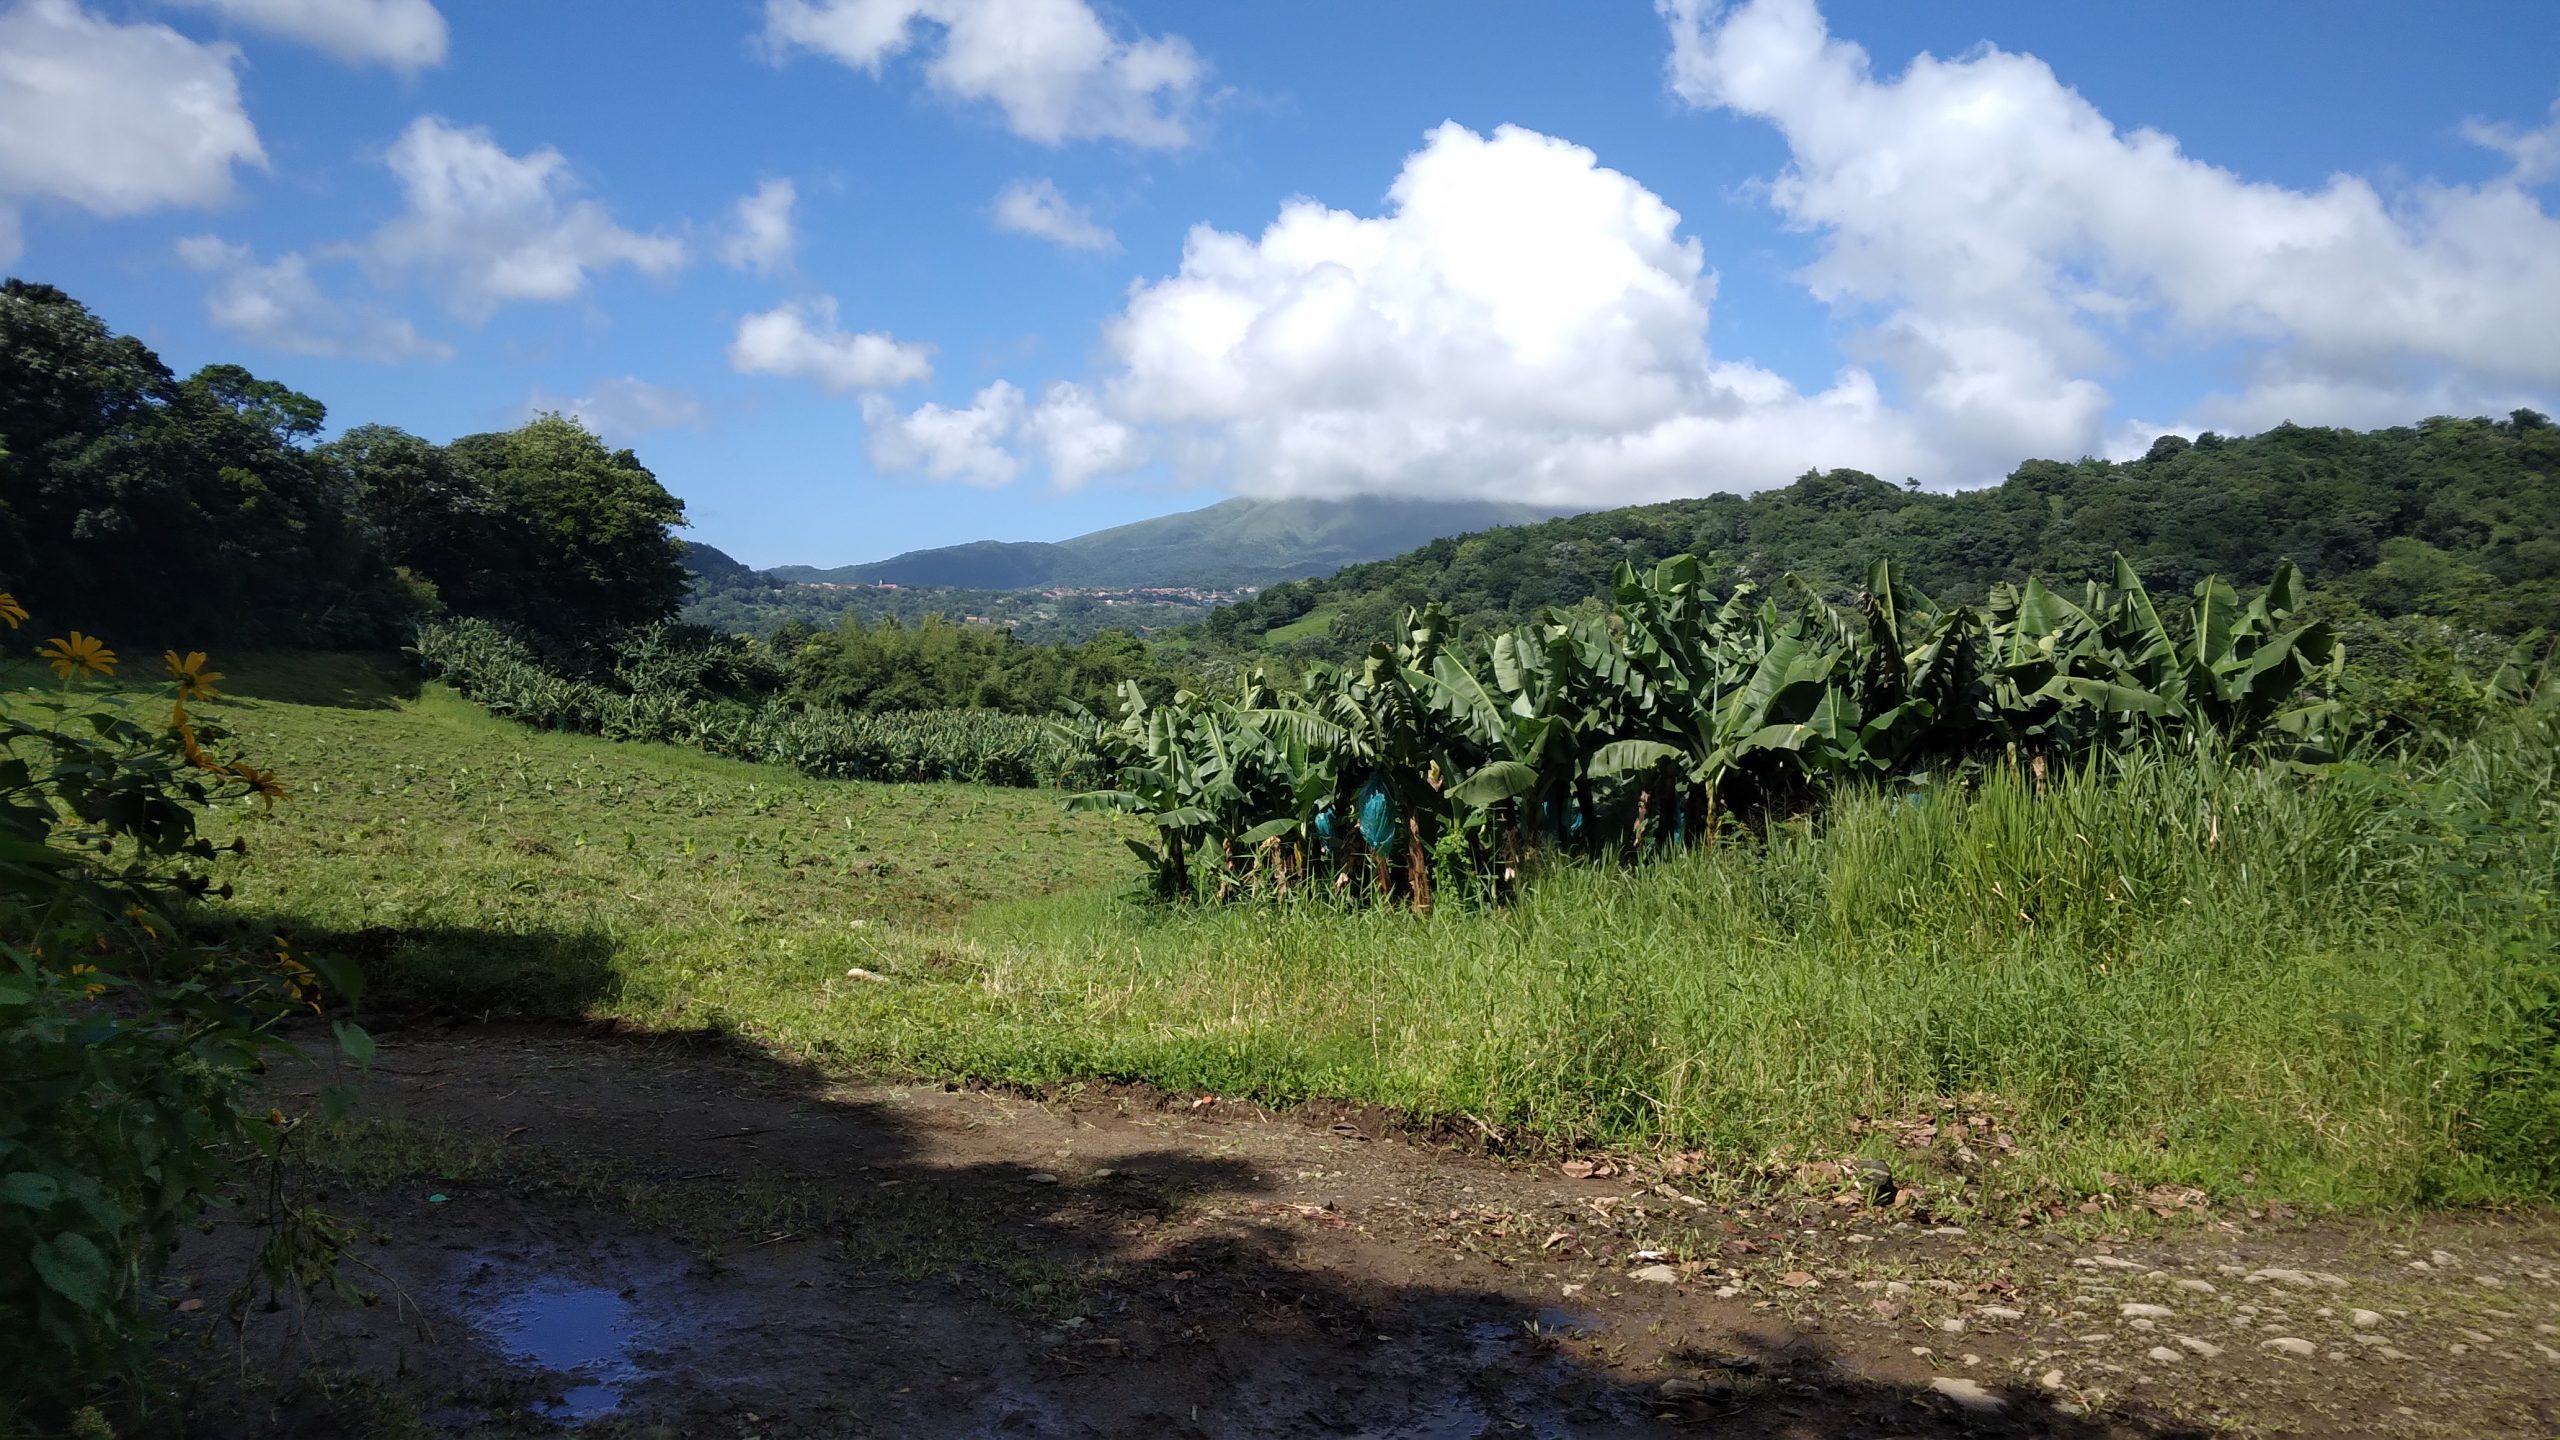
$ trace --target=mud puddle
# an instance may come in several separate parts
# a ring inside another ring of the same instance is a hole
[[[629,1304],[617,1292],[544,1276],[524,1283],[494,1302],[466,1306],[463,1313],[512,1361],[579,1381],[539,1407],[547,1417],[574,1423],[613,1413],[621,1406],[624,1389],[643,1375],[630,1353],[637,1322]]]
[[[617,1246],[609,1253],[478,1251],[462,1257],[448,1291],[452,1314],[515,1366],[556,1378],[557,1389],[530,1407],[545,1418],[570,1426],[617,1414],[633,1389],[682,1370],[708,1342],[699,1320],[705,1311],[688,1256],[669,1247]]]

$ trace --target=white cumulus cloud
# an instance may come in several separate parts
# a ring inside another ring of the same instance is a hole
[[[1913,419],[1972,480],[2023,454],[2071,455],[2097,448],[2111,401],[2100,379],[2136,341],[2153,354],[2237,350],[2242,389],[2198,401],[2197,411],[2249,429],[2284,419],[2406,423],[2433,406],[2484,407],[2500,397],[2560,392],[2560,226],[2522,186],[2553,165],[2553,134],[2472,124],[2472,137],[2509,155],[2514,172],[2485,186],[2420,183],[2388,198],[2366,179],[2343,174],[2307,191],[2247,179],[2185,152],[2175,138],[2152,129],[2121,130],[2036,58],[1984,46],[1952,61],[1922,54],[1897,75],[1878,75],[1864,49],[1831,36],[1814,0],[1660,0],[1672,32],[1672,88],[1690,102],[1768,121],[1785,138],[1792,162],[1767,191],[1782,218],[1820,239],[1820,256],[1802,276],[1815,295],[1867,328],[1856,343],[1896,374]]]
[[[310,257],[295,252],[261,263],[247,246],[200,234],[178,242],[179,259],[190,268],[213,277],[205,298],[206,317],[218,329],[249,344],[287,353],[386,362],[420,358],[449,359],[452,347],[422,335],[409,321],[373,305],[336,298],[325,293],[313,275]]]
[[[738,201],[733,209],[729,231],[721,245],[721,258],[732,268],[769,275],[790,267],[797,244],[793,215],[796,199],[796,185],[789,179],[774,179],[763,182],[756,191]]]
[[[431,115],[412,122],[386,156],[406,200],[406,210],[376,231],[365,247],[368,258],[387,273],[424,275],[442,291],[449,310],[475,321],[514,301],[564,301],[581,295],[594,275],[622,265],[653,276],[671,273],[685,261],[683,244],[671,236],[635,233],[620,226],[600,202],[586,195],[564,156],[549,146],[519,156],[506,151],[485,129],[456,126]]]
[[[1845,323],[1844,364],[1808,385],[1709,345],[1718,280],[1703,247],[1660,195],[1577,144],[1520,128],[1433,130],[1369,212],[1293,198],[1257,235],[1196,226],[1174,274],[1138,283],[1106,328],[1097,372],[1029,401],[1001,381],[961,408],[864,400],[875,463],[973,483],[1002,484],[1038,463],[1063,487],[1154,461],[1255,494],[1483,496],[1596,506],[1780,484],[1810,467],[1847,466],[1944,485],[1991,481],[2028,456],[2072,457],[2147,445],[2108,387],[2133,361],[2190,366],[2199,395],[2161,428],[2255,429],[2278,422],[2400,424],[2432,413],[2554,407],[2560,363],[2560,228],[2528,187],[2546,166],[2543,132],[2473,125],[2472,137],[2508,156],[2512,172],[2486,184],[2378,184],[2346,174],[2304,189],[2251,180],[2196,157],[2156,130],[2121,131],[2037,59],[1987,47],[1880,75],[1861,49],[1833,38],[1813,0],[1658,0],[1670,26],[1672,86],[1686,100],[1770,123],[1788,146],[1789,165],[1757,190],[1816,250],[1798,280]],[[879,58],[906,42],[902,21],[868,35]]]
[[[1057,481],[1068,485],[1155,452],[1253,493],[1487,495],[1560,503],[1612,503],[1774,483],[1817,463],[1892,468],[1918,445],[1867,373],[1851,367],[1814,395],[1761,368],[1712,356],[1706,340],[1715,283],[1698,242],[1681,234],[1679,214],[1644,186],[1563,140],[1508,126],[1486,137],[1452,123],[1432,132],[1392,184],[1383,213],[1369,217],[1294,199],[1258,237],[1195,227],[1176,275],[1137,287],[1105,334],[1110,363],[1096,387],[1052,396],[1039,439]]]
[[[884,396],[866,393],[861,400],[870,459],[878,469],[894,473],[921,473],[933,479],[992,489],[1009,483],[1021,473],[1023,465],[1011,445],[1025,418],[1022,392],[1007,381],[998,380],[978,392],[969,406],[955,409],[931,402],[903,414]]]
[[[235,165],[265,166],[266,156],[242,102],[234,67],[239,53],[229,45],[199,44],[158,23],[121,24],[95,16],[71,0],[23,0],[0,12],[0,264],[16,259],[21,233],[20,207],[28,201],[58,201],[110,218],[172,206],[212,206],[231,197]]]
[[[837,322],[837,304],[831,296],[791,303],[743,318],[727,351],[732,368],[742,373],[758,373],[806,379],[832,392],[886,389],[929,379],[933,370],[929,347],[900,341],[883,332],[846,333]]]
[[[702,429],[710,415],[699,397],[685,390],[655,384],[632,375],[601,379],[576,397],[560,398],[537,388],[524,406],[527,417],[553,411],[575,418],[599,436],[623,445],[644,434],[672,429]]]
[[[2553,100],[2546,124],[2528,130],[2475,117],[2464,122],[2462,133],[2473,142],[2508,157],[2512,167],[2508,178],[2519,185],[2534,185],[2560,176],[2560,99]]]
[[[1117,251],[1119,244],[1114,234],[1093,220],[1088,211],[1071,203],[1052,180],[1014,180],[998,193],[993,214],[998,229],[1045,239],[1069,249],[1097,252]]]
[[[172,0],[179,4],[214,10],[233,23],[307,44],[347,64],[380,64],[408,74],[444,63],[450,42],[445,20],[431,0]]]
[[[1083,386],[1062,381],[1046,388],[1040,404],[1024,419],[1025,436],[1039,447],[1054,484],[1063,489],[1074,489],[1099,476],[1122,473],[1136,468],[1148,459],[1145,442],[1133,427],[1107,414]]]
[[[994,104],[1015,134],[1047,145],[1079,139],[1112,139],[1147,147],[1174,148],[1193,140],[1195,108],[1206,68],[1188,42],[1176,36],[1132,37],[1115,33],[1085,0],[766,0],[764,36],[774,54],[804,49],[875,76],[903,53],[921,52],[925,77],[932,89],[956,101]]]

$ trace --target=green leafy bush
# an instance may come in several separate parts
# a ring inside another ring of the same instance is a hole
[[[356,991],[355,976],[283,944],[216,944],[189,937],[185,907],[230,893],[213,872],[240,844],[218,850],[197,832],[198,812],[217,801],[281,795],[276,778],[244,762],[216,758],[223,732],[189,714],[186,703],[215,693],[202,654],[165,657],[179,694],[164,719],[78,685],[114,673],[115,653],[77,631],[41,650],[63,681],[59,692],[17,694],[0,706],[0,1258],[0,1434],[47,1429],[113,1385],[137,1383],[155,1333],[153,1284],[181,1229],[215,1200],[245,1160],[278,1154],[298,1121],[251,1107],[249,1084],[266,1058],[289,1048],[276,1033],[284,1019]],[[309,1278],[312,1253],[284,1235],[267,1255],[270,1279]],[[371,1041],[342,1021],[339,1036],[361,1060]],[[25,613],[0,594],[0,618],[14,627]]]

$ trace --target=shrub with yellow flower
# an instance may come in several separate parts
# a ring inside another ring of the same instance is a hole
[[[281,1166],[282,1146],[303,1127],[248,1107],[256,1072],[269,1056],[290,1048],[276,1036],[280,1020],[355,996],[358,978],[341,960],[207,937],[210,927],[180,923],[191,907],[227,893],[212,871],[247,850],[239,840],[217,846],[199,832],[199,810],[216,798],[283,797],[274,774],[222,753],[227,735],[189,705],[218,699],[221,678],[199,651],[163,653],[173,704],[165,725],[74,684],[115,675],[118,657],[100,638],[75,630],[39,648],[64,689],[0,694],[0,835],[11,843],[0,863],[0,1049],[19,1073],[48,1076],[46,1085],[0,1085],[0,1130],[15,1192],[137,1197],[110,1207],[0,1205],[0,1273],[35,1276],[19,1287],[0,1279],[12,1321],[0,1327],[0,1374],[28,1384],[0,1401],[8,1419],[56,1409],[114,1375],[141,1373],[152,1356],[155,1283],[170,1248],[250,1155]],[[260,1261],[272,1285],[325,1284],[344,1237],[306,1206],[296,1206]],[[362,1030],[337,1020],[339,1045],[362,1062],[372,1049]],[[14,629],[29,617],[12,595],[0,594],[0,622]],[[332,1114],[345,1100],[333,1091],[322,1104]]]

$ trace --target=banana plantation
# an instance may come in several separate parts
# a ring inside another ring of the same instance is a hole
[[[2281,761],[2318,762],[2337,747],[2340,709],[2327,693],[2344,660],[2328,625],[2301,616],[2301,583],[2287,564],[2248,602],[2215,578],[2165,615],[2120,556],[2110,585],[2090,584],[2075,601],[2032,579],[1975,605],[1941,605],[1901,583],[1891,562],[1877,563],[1848,604],[1793,576],[1765,597],[1745,586],[1719,601],[1703,562],[1683,555],[1640,575],[1622,565],[1604,612],[1547,614],[1517,629],[1461,644],[1438,605],[1409,612],[1396,643],[1375,645],[1357,668],[1316,665],[1292,686],[1255,671],[1227,698],[1183,692],[1160,704],[1128,685],[1116,720],[1081,714],[1068,729],[1114,782],[1069,804],[1134,813],[1155,827],[1154,843],[1132,841],[1168,896],[1285,896],[1315,888],[1428,908],[1439,886],[1499,899],[1541,854],[1624,857],[1714,841],[1723,829],[1793,812],[1840,784],[1896,787],[1913,803],[1990,765],[2014,766],[2041,785],[2049,767],[2083,765],[2138,746],[2175,746]]]
[[[978,708],[872,714],[807,708],[780,698],[756,694],[753,682],[735,684],[751,698],[721,692],[718,673],[729,659],[718,646],[669,638],[662,626],[628,635],[602,679],[563,675],[518,637],[485,621],[462,619],[421,624],[413,649],[425,669],[490,712],[536,728],[598,735],[608,739],[679,744],[730,758],[785,765],[822,778],[902,782],[956,781],[1007,786],[1057,786],[1081,776],[1051,726],[1036,718]]]

